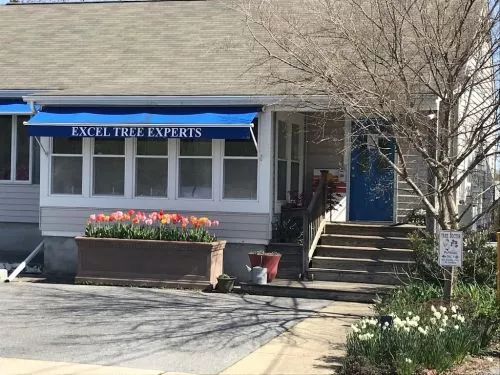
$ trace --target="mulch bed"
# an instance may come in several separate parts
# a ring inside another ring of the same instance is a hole
[[[468,357],[461,363],[457,365],[453,368],[442,373],[442,375],[480,375],[491,374],[489,370],[495,367],[500,367],[500,341],[490,346],[490,347],[484,356],[472,357]]]

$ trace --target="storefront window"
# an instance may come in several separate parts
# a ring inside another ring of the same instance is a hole
[[[125,143],[124,139],[102,139],[96,138],[94,142],[93,167],[93,195],[124,195],[125,156]]]
[[[23,125],[23,122],[27,120],[27,117],[17,117],[17,134],[16,139],[17,143],[16,152],[16,175],[15,179],[21,181],[28,181],[30,177],[30,138],[28,132],[28,127]]]
[[[179,167],[179,198],[208,199],[212,198],[212,141],[188,140],[180,140]]]
[[[11,180],[11,173],[12,133],[12,118],[9,116],[0,116],[0,180]]]
[[[159,140],[137,139],[136,147],[135,166],[135,185],[136,189],[135,194],[137,196],[167,197],[168,169],[168,140]]]
[[[51,183],[51,194],[69,194],[82,195],[82,138],[53,138],[52,144]]]
[[[287,131],[287,124],[282,121],[278,121],[277,151],[278,162],[277,169],[277,200],[282,201],[286,200],[287,196]]]
[[[288,124],[284,121],[278,121],[276,132],[276,173],[276,201],[286,201],[291,195],[295,196],[301,193],[301,144],[302,140],[301,133],[301,127],[297,124]]]
[[[31,141],[27,129],[22,123],[29,118],[22,116],[0,116],[0,180],[15,181],[30,181],[30,155]]]
[[[258,164],[256,147],[252,139],[247,140],[226,140],[225,143],[223,172],[224,174],[223,199],[257,199],[257,172]],[[258,140],[258,127],[254,125],[253,132]]]

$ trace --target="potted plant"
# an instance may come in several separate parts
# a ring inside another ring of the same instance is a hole
[[[233,277],[227,274],[224,273],[217,277],[218,284],[217,282],[217,285],[216,290],[217,290],[223,293],[229,293],[233,290],[236,277]]]
[[[76,280],[80,282],[93,282],[101,284],[145,285],[167,284],[179,287],[213,288],[217,282],[217,276],[222,273],[224,242],[217,240],[215,236],[209,232],[209,228],[219,225],[218,221],[202,217],[187,217],[174,213],[166,213],[161,210],[148,213],[130,210],[126,212],[118,211],[108,214],[101,213],[90,215],[85,228],[85,236],[75,238],[78,248],[78,264]]]
[[[251,267],[255,267],[259,266],[267,269],[267,279],[268,283],[272,282],[272,281],[276,276],[278,269],[279,262],[281,258],[281,254],[278,252],[253,251],[248,254],[249,256]]]

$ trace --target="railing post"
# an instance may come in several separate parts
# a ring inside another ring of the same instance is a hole
[[[306,273],[308,269],[309,263],[309,245],[310,247],[309,233],[310,217],[307,209],[305,209],[303,215],[303,240],[302,263],[302,273],[301,277],[304,281],[307,277]]]
[[[321,181],[323,181],[323,186],[322,207],[322,218],[326,217],[327,206],[328,188],[328,177],[329,171],[327,170],[322,170],[320,171],[321,175]]]

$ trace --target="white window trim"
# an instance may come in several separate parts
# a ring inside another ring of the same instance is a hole
[[[227,202],[227,201],[240,202],[257,202],[259,199],[259,176],[260,170],[259,155],[259,151],[260,136],[257,140],[256,155],[254,156],[225,156],[225,140],[221,140],[222,145],[220,149],[222,164],[221,162],[220,185],[221,187],[220,191],[220,195],[219,200]],[[257,175],[256,177],[257,181],[256,198],[224,198],[224,192],[225,160],[256,160],[257,164]]]
[[[132,181],[133,189],[133,199],[139,199],[143,198],[164,200],[165,199],[169,199],[170,195],[169,196],[170,182],[170,163],[169,159],[170,147],[170,140],[167,140],[167,155],[137,155],[137,138],[132,139],[133,145],[133,150],[132,159],[133,157],[132,173],[133,183]],[[167,159],[167,196],[145,196],[137,195],[137,159]]]
[[[295,116],[290,119],[286,119],[278,115],[275,122],[274,131],[274,166],[275,170],[274,177],[274,190],[273,194],[275,205],[275,212],[280,212],[282,204],[286,203],[290,199],[291,181],[291,166],[292,162],[299,162],[299,189],[298,194],[303,193],[304,165],[304,124],[305,120],[303,117],[299,118]],[[287,168],[286,169],[286,200],[278,200],[278,161],[286,161]],[[280,122],[284,123],[286,127],[286,159],[280,158],[278,155],[279,150],[278,146],[279,140],[279,126]],[[299,134],[299,159],[292,159],[292,136],[293,126],[298,126]]]
[[[176,189],[175,196],[177,200],[184,201],[192,201],[196,202],[203,201],[215,201],[214,191],[216,191],[216,187],[215,184],[216,180],[215,176],[216,172],[214,166],[220,164],[216,164],[219,158],[216,158],[216,146],[220,146],[220,141],[213,139],[211,141],[211,155],[195,156],[185,155],[181,156],[180,151],[180,139],[173,140],[176,144],[176,155],[177,173],[172,181],[175,181]],[[212,179],[211,184],[211,194],[210,198],[189,198],[180,196],[180,163],[181,159],[194,159],[211,160],[211,175]],[[170,173],[168,177],[171,177]]]
[[[130,147],[130,141],[133,139],[124,139],[124,152],[122,155],[116,154],[95,154],[95,138],[91,138],[91,156],[90,175],[91,185],[90,196],[99,198],[100,197],[131,197],[130,184],[125,183],[128,181],[127,177],[130,178],[130,171],[132,166],[130,164],[130,152],[126,152]],[[94,194],[94,177],[95,167],[94,162],[95,158],[122,158],[124,165],[124,187],[123,185],[124,193],[122,194]]]
[[[85,175],[84,166],[84,139],[82,139],[82,154],[65,154],[53,153],[53,139],[50,139],[50,153],[48,156],[49,160],[50,160],[48,168],[49,174],[48,179],[49,183],[48,190],[51,196],[72,197],[79,197],[83,196],[85,191],[84,188],[83,177],[82,178],[82,194],[72,194],[52,193],[52,169],[53,165],[52,161],[54,156],[57,157],[76,157],[81,158],[82,162],[82,176],[86,176]]]
[[[33,166],[33,141],[32,137],[29,137],[29,161],[28,165],[29,171],[29,180],[16,180],[17,166],[17,126],[18,115],[5,115],[11,117],[11,148],[10,171],[10,179],[0,180],[0,184],[13,184],[28,185],[32,184],[33,172],[32,168]]]

